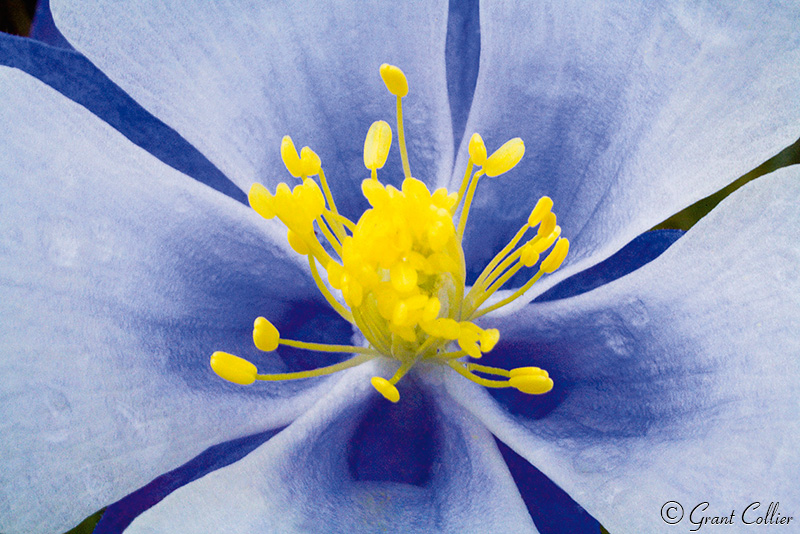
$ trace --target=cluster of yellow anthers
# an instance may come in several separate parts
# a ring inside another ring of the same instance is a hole
[[[341,316],[359,328],[368,342],[366,347],[312,343],[281,338],[275,326],[262,316],[255,320],[253,338],[256,348],[273,352],[280,344],[309,350],[350,353],[354,356],[341,363],[309,371],[277,374],[259,374],[254,364],[228,353],[214,352],[210,365],[220,377],[238,384],[249,384],[257,380],[289,380],[330,374],[378,357],[391,357],[401,364],[392,378],[372,377],[372,384],[386,399],[395,402],[400,398],[395,384],[420,360],[447,365],[468,379],[487,387],[512,387],[529,394],[544,394],[554,386],[546,371],[533,366],[508,370],[462,361],[466,358],[478,359],[499,341],[499,330],[480,328],[474,320],[515,300],[526,292],[542,275],[558,269],[568,252],[569,241],[561,237],[549,197],[541,197],[520,230],[486,267],[466,294],[464,257],[461,244],[467,219],[479,179],[483,176],[495,177],[511,170],[525,154],[523,140],[514,137],[489,156],[480,134],[473,134],[468,147],[470,158],[458,193],[441,188],[431,193],[424,183],[412,177],[404,139],[401,99],[408,93],[408,83],[401,69],[384,63],[379,72],[389,92],[396,96],[398,141],[405,178],[400,189],[378,182],[377,171],[385,165],[393,135],[388,123],[379,120],[370,126],[364,145],[364,163],[372,176],[362,182],[362,191],[371,206],[355,224],[338,212],[318,156],[307,146],[298,154],[290,137],[283,137],[280,154],[290,174],[303,182],[292,189],[282,182],[273,195],[261,184],[253,184],[248,199],[254,210],[266,219],[277,217],[288,229],[287,240],[296,252],[307,257],[314,280],[329,303]],[[499,302],[483,306],[488,299],[522,268],[530,268],[539,263],[538,270],[527,283]],[[535,237],[519,245],[527,231],[538,226]],[[550,252],[540,264],[539,256],[552,247]],[[326,272],[327,284],[320,273],[319,265]],[[325,238],[326,246],[320,242],[317,231]],[[461,205],[457,226],[453,221]],[[496,377],[491,380],[475,373]]]

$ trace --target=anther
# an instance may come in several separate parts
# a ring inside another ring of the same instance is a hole
[[[550,274],[560,267],[564,260],[569,250],[569,240],[565,238],[561,238],[556,243],[551,252],[542,262],[540,269],[544,272]]]
[[[210,364],[215,373],[222,378],[230,382],[241,385],[247,385],[251,384],[256,380],[257,368],[250,362],[240,357],[224,352],[218,351],[213,353],[210,360]]]
[[[552,199],[546,196],[542,196],[538,201],[528,218],[528,225],[532,228],[539,224],[547,214],[551,212],[553,205]]]
[[[300,162],[303,176],[314,176],[320,174],[321,164],[321,159],[313,150],[306,146],[302,148],[300,155]]]
[[[383,168],[387,159],[391,144],[392,138],[392,132],[389,124],[381,120],[373,123],[370,127],[366,136],[364,147],[364,163],[367,169],[373,171]],[[377,181],[377,175],[373,176]]]
[[[310,250],[307,244],[303,238],[292,229],[287,229],[287,240],[294,251],[301,255],[306,255],[310,254]]]
[[[520,257],[520,261],[525,267],[529,268],[534,266],[539,260],[540,254],[532,244],[526,244],[523,248]]]
[[[548,377],[546,373],[542,374],[535,373],[527,374],[513,374],[515,370],[511,370],[512,375],[509,380],[510,386],[524,393],[537,395],[546,393],[552,390],[554,384],[552,379]]]
[[[259,317],[254,321],[253,338],[254,344],[260,351],[269,352],[276,350],[279,344],[280,338],[279,332],[275,326],[270,321],[263,317]]]
[[[507,172],[517,165],[523,156],[525,151],[524,141],[520,138],[515,138],[506,142],[491,155],[487,159],[483,167],[486,175],[490,177],[494,177]]]
[[[276,216],[273,206],[273,196],[262,184],[254,183],[249,190],[248,199],[250,206],[260,215],[266,219],[272,219]]]
[[[548,210],[543,216],[539,227],[537,232],[537,236],[541,237],[545,237],[549,235],[554,230],[557,225],[557,219],[556,215],[552,212]]]
[[[393,403],[398,402],[400,397],[399,392],[394,384],[383,378],[375,376],[371,379],[371,383],[376,390],[385,398]]]
[[[482,166],[486,163],[487,157],[487,151],[481,136],[477,133],[474,133],[470,139],[468,146],[468,152],[472,160],[475,165]]]
[[[394,95],[399,97],[403,97],[407,95],[409,89],[407,80],[405,75],[401,69],[392,65],[384,63],[380,67],[380,74],[389,92]]]
[[[280,149],[281,157],[285,166],[291,175],[296,178],[301,176],[303,170],[300,158],[290,136],[287,135],[282,138]]]

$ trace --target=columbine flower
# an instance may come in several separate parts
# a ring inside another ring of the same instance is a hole
[[[0,532],[59,532],[114,500],[100,527],[106,533],[130,526],[128,532],[376,532],[559,532],[597,527],[569,496],[614,533],[662,530],[661,508],[670,500],[688,507],[706,501],[722,515],[756,502],[780,501],[786,515],[798,515],[798,334],[798,171],[787,168],[741,189],[655,260],[630,259],[630,250],[662,249],[676,237],[642,231],[759,163],[798,133],[798,10],[637,5],[604,7],[480,4],[480,45],[474,5],[414,5],[248,6],[238,9],[203,2],[170,7],[66,2],[53,5],[55,18],[68,40],[143,105],[204,153],[234,183],[184,164],[195,181],[130,143],[120,131],[171,163],[190,161],[188,145],[141,138],[161,127],[118,94],[105,99],[92,91],[112,86],[74,54],[9,38],[0,39],[2,63],[23,68],[119,127],[120,132],[24,71],[0,67],[2,263],[0,267],[3,349]],[[398,98],[395,136],[386,119],[386,88]],[[297,182],[278,185],[284,163]],[[309,146],[298,153],[287,134]]]

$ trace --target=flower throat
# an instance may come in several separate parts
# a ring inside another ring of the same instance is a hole
[[[289,135],[282,139],[281,157],[290,174],[302,182],[293,188],[281,182],[273,195],[262,184],[253,184],[248,195],[250,206],[265,219],[277,218],[287,227],[287,240],[294,251],[307,258],[313,279],[328,303],[346,320],[359,329],[368,343],[367,347],[316,343],[282,338],[276,327],[263,316],[254,321],[253,342],[260,351],[274,351],[280,345],[315,351],[348,353],[354,356],[338,364],[300,372],[260,375],[253,363],[223,351],[212,354],[210,365],[221,378],[244,386],[253,382],[293,380],[331,374],[379,357],[394,359],[400,364],[391,378],[375,376],[370,382],[383,397],[395,403],[401,398],[395,384],[417,363],[424,360],[446,366],[472,381],[491,389],[511,387],[528,394],[546,394],[554,386],[546,371],[534,366],[508,370],[470,362],[491,351],[501,337],[498,329],[483,329],[473,321],[520,298],[542,275],[556,271],[568,253],[569,241],[561,237],[550,197],[541,197],[516,235],[488,264],[470,289],[465,286],[465,264],[462,246],[464,231],[479,180],[483,177],[495,178],[511,170],[523,158],[525,147],[520,137],[509,140],[489,156],[481,136],[474,133],[468,145],[469,158],[464,178],[457,193],[441,188],[431,192],[424,183],[411,176],[403,126],[402,99],[408,92],[408,81],[399,67],[383,64],[379,71],[388,91],[396,97],[397,135],[404,175],[401,189],[380,183],[377,173],[386,163],[392,140],[391,126],[382,120],[370,125],[364,145],[364,164],[372,176],[362,182],[361,191],[371,206],[355,224],[338,212],[318,155],[306,146],[298,153]],[[487,301],[519,271],[539,265],[527,283],[506,297],[487,305]],[[524,236],[536,227],[535,236],[522,243]],[[317,231],[326,240],[321,244]],[[550,253],[539,263],[546,250]]]

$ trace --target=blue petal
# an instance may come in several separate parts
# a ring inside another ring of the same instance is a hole
[[[552,196],[563,234],[573,242],[565,267],[533,290],[531,298],[559,280],[608,257],[638,235],[697,200],[711,194],[777,153],[797,138],[800,119],[800,8],[797,3],[748,1],[721,6],[718,2],[600,2],[589,5],[580,0],[535,2],[492,0],[481,3],[481,65],[470,116],[452,181],[459,182],[466,162],[466,141],[474,130],[482,134],[490,152],[511,137],[522,136],[528,149],[521,163],[510,174],[482,181],[466,235],[467,265],[479,271],[518,229],[540,195]]]
[[[0,33],[0,64],[18,68],[37,78],[86,108],[115,128],[130,140],[172,167],[241,202],[246,203],[246,195],[194,148],[175,132],[147,112],[80,54],[47,46],[28,39],[17,38]]]
[[[800,502],[800,454],[796,445],[800,436],[800,296],[800,212],[796,206],[800,190],[800,169],[791,166],[755,181],[729,197],[656,260],[616,281],[576,297],[530,305],[514,317],[499,318],[492,323],[501,330],[502,341],[485,359],[510,366],[538,365],[550,371],[556,389],[540,398],[496,398],[452,380],[450,392],[469,408],[502,440],[552,479],[611,532],[646,532],[661,524],[660,510],[665,501],[676,500],[688,509],[705,501],[712,503],[711,515],[726,515],[757,500],[770,499],[787,503]]]
[[[277,436],[237,463],[219,470],[178,490],[134,521],[128,532],[196,532],[201,531],[239,533],[272,532],[347,533],[400,532],[490,532],[527,533],[535,529],[491,436],[461,409],[434,393],[437,447],[434,466],[429,479],[422,486],[383,479],[365,479],[354,476],[346,452],[365,424],[372,428],[369,399],[377,395],[368,382],[375,369],[370,364],[347,373],[328,396]],[[385,425],[403,424],[387,408]],[[387,461],[392,449],[384,451]],[[415,431],[423,432],[427,427],[421,426]],[[406,421],[410,428],[415,421]]]
[[[49,5],[49,0],[38,0],[36,6],[36,12],[30,30],[30,37],[56,47],[72,49],[71,45],[67,41],[55,25]]]
[[[498,448],[502,455],[507,465],[538,530],[542,534],[598,534],[600,530],[600,524],[559,487],[533,466],[507,446],[500,441],[496,440]]]
[[[438,458],[438,450],[440,446],[435,408],[429,398],[413,385],[413,381],[406,379],[399,386],[403,402],[394,404],[378,395],[372,395],[358,425],[348,443],[347,458],[350,475],[355,481],[388,481],[424,487],[431,479],[434,465]]]
[[[274,318],[279,327],[301,314],[331,326],[317,335],[332,342],[347,342],[352,334],[349,324],[320,312],[325,306],[304,266],[282,245],[283,233],[245,207],[162,164],[87,111],[21,71],[0,66],[0,143],[4,156],[0,161],[3,190],[0,203],[3,230],[0,242],[0,337],[3,341],[0,363],[0,457],[0,531],[62,532],[97,509],[124,496],[165,471],[177,467],[212,444],[287,424],[314,400],[323,384],[312,381],[244,388],[223,382],[209,369],[209,357],[213,350],[239,352],[266,370],[291,368],[275,353],[257,354],[251,342],[252,321],[259,313]]]
[[[411,168],[417,177],[431,183],[442,179],[451,172],[453,148],[446,83],[444,54],[447,25],[447,4],[443,1],[408,4],[388,0],[368,3],[333,2],[323,8],[314,3],[242,1],[210,4],[203,0],[181,3],[180,8],[155,0],[126,5],[110,0],[88,4],[82,1],[54,0],[51,5],[56,23],[71,42],[149,111],[179,132],[245,191],[255,180],[272,186],[288,178],[278,152],[282,135],[290,134],[299,147],[307,144],[320,155],[335,194],[347,215],[360,215],[367,203],[359,195],[359,182],[370,175],[363,165],[363,139],[372,121],[383,119],[393,122],[395,98],[387,92],[377,71],[384,61],[404,68],[411,86],[405,109]],[[395,184],[401,177],[399,152],[394,148],[384,174]]]
[[[480,50],[479,2],[474,0],[449,1],[448,26],[446,48],[445,53],[446,61],[448,94],[453,125],[454,146],[464,137],[466,123],[472,103],[473,95],[477,81]]]
[[[568,278],[536,298],[533,302],[542,302],[575,296],[591,290],[624,276],[648,263],[660,255],[685,233],[680,230],[657,230],[644,233],[636,238],[612,256],[598,264]]]
[[[123,532],[136,517],[162,500],[176,489],[202,477],[209,473],[238,461],[275,435],[279,430],[270,430],[210,447],[184,465],[157,478],[150,483],[108,507],[92,534],[114,534]]]

